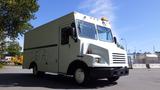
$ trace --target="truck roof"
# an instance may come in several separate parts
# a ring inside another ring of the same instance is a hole
[[[94,24],[103,26],[104,24],[102,20],[94,17],[83,14],[76,11],[72,11],[74,12],[71,12],[67,14],[55,19],[48,22],[33,29],[29,31],[29,32],[33,30],[37,29],[44,26],[48,24],[56,21],[63,17],[71,15],[74,15],[76,20],[77,19],[78,19],[86,21],[91,23],[95,23]],[[110,23],[108,20],[105,24],[106,27],[111,28]],[[102,16],[102,18],[103,18],[103,17]]]

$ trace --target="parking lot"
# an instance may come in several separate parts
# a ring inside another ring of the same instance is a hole
[[[130,72],[129,76],[125,76],[120,78],[117,82],[111,83],[108,82],[107,79],[99,80],[92,82],[87,86],[85,87],[80,86],[76,85],[74,81],[70,78],[66,77],[51,75],[52,74],[47,74],[44,76],[38,79],[33,78],[33,77],[31,74],[31,70],[23,70],[21,66],[7,66],[2,69],[0,69],[0,90],[39,90],[58,89],[91,89],[118,90],[159,90],[160,88],[160,69],[131,69]]]

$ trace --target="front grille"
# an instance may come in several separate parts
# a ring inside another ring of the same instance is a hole
[[[125,54],[117,53],[112,53],[113,60],[113,64],[125,64]]]

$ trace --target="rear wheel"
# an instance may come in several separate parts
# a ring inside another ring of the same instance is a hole
[[[109,77],[107,78],[109,82],[114,82],[118,80],[119,78],[119,76],[115,76],[113,77]]]
[[[46,72],[38,71],[37,65],[35,64],[32,66],[33,70],[33,75],[34,77],[43,76],[45,73]]]
[[[88,83],[89,79],[89,75],[87,69],[88,68],[77,67],[74,72],[74,78],[77,84],[82,85],[84,85]]]
[[[37,66],[38,65],[33,65],[32,69],[33,67],[33,76],[36,77],[38,76],[39,72]]]

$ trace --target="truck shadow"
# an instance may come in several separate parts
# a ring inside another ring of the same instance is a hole
[[[56,89],[91,89],[104,87],[109,86],[107,87],[112,86],[113,86],[117,84],[116,82],[112,83],[110,83],[106,80],[97,80],[93,82],[92,82],[86,86],[85,87],[79,86],[74,82],[72,78],[59,76],[47,74],[42,77],[38,78],[37,79],[32,76],[31,74],[21,73],[3,73],[1,74],[0,75],[0,87],[14,87],[18,86],[23,87],[40,87]]]

